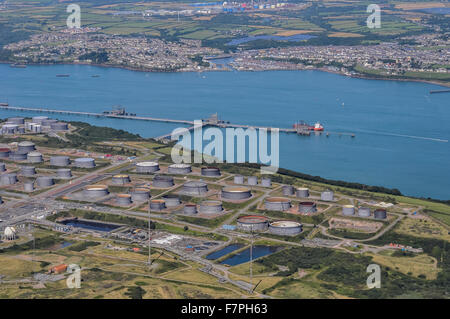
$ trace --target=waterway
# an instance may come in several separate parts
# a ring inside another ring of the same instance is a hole
[[[250,261],[250,248],[248,248],[222,261],[221,264],[233,266],[248,262]],[[276,252],[280,249],[280,247],[268,246],[257,245],[253,247],[252,252],[252,258],[253,260]]]
[[[116,225],[103,223],[94,221],[79,220],[75,220],[69,219],[71,220],[62,221],[61,223],[65,225],[89,230],[107,232],[111,231],[120,227],[120,226]]]
[[[231,244],[217,251],[211,253],[206,256],[205,258],[209,260],[214,260],[226,255],[234,251],[243,247],[243,244]]]
[[[119,104],[136,115],[189,120],[205,118],[217,111],[220,118],[234,123],[278,127],[291,127],[295,121],[302,120],[312,123],[319,120],[329,132],[354,132],[355,138],[338,134],[304,137],[291,134],[280,134],[280,167],[326,178],[397,188],[403,193],[409,195],[442,199],[450,199],[450,169],[447,162],[450,157],[450,94],[429,94],[429,90],[438,90],[444,87],[427,83],[359,79],[318,71],[222,72],[187,73],[159,73],[139,72],[122,69],[75,65],[31,66],[24,68],[12,68],[7,65],[0,65],[0,101],[7,101],[13,106],[44,107],[80,111],[101,112]],[[127,130],[145,137],[153,137],[167,134],[180,125],[173,124],[112,119],[54,115],[62,120],[81,120],[93,124]],[[2,117],[21,115],[10,111],[0,111]],[[56,74],[71,74],[67,78],[56,77]]]

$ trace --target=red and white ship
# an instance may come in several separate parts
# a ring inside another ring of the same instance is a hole
[[[306,123],[303,121],[299,121],[293,125],[293,128],[297,130],[298,131],[323,131],[324,129],[324,127],[318,122],[313,125],[310,125]]]

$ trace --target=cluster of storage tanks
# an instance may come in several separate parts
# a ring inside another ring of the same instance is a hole
[[[245,231],[254,232],[252,231],[261,232],[268,230],[271,234],[283,236],[294,236],[300,234],[302,231],[302,224],[294,221],[277,221],[269,222],[269,219],[263,216],[255,215],[251,215],[247,216],[244,216],[237,219],[237,229]]]
[[[247,185],[252,186],[257,186],[258,184],[258,177],[256,176],[248,176],[247,179]],[[234,180],[234,184],[241,184],[239,185],[245,184],[245,180],[244,176],[240,175],[235,175]],[[260,186],[265,187],[271,187],[271,179],[266,177],[267,178],[261,178],[261,181]]]
[[[360,217],[370,217],[371,215],[371,209],[368,207],[360,207],[356,210],[355,206],[351,205],[344,205],[342,208],[342,214],[345,216],[355,216],[356,214]],[[376,219],[386,219],[387,217],[387,211],[384,209],[375,209],[373,212],[373,217]]]
[[[69,127],[68,123],[59,121],[54,119],[50,119],[45,116],[37,116],[32,118],[31,122],[25,122],[25,118],[21,117],[14,117],[8,118],[6,122],[2,126],[0,130],[0,134],[22,134],[28,131],[34,133],[40,133],[45,130],[60,131],[68,131]]]

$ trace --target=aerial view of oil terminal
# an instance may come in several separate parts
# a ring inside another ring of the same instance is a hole
[[[237,300],[234,314],[268,315],[270,301],[306,299],[447,299],[450,295],[450,171],[448,167],[450,128],[450,5],[445,1],[354,1],[350,0],[234,1],[146,1],[124,0],[103,1],[0,0],[0,285],[0,299],[120,299]],[[229,304],[214,309],[185,302],[175,309],[177,313],[212,317],[230,310]],[[173,135],[180,127],[188,156],[179,161],[180,140]],[[229,131],[242,135],[243,146],[229,146]],[[268,150],[266,158],[277,159],[276,168],[269,172],[260,151]],[[202,145],[197,139],[197,129],[204,132]]]

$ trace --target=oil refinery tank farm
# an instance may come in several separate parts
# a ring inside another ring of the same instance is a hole
[[[297,188],[296,193],[296,197],[299,198],[308,198],[310,194],[309,193],[309,189],[307,188],[300,187],[302,188]]]
[[[214,200],[204,200],[206,201],[202,201],[199,206],[199,211],[200,213],[211,214],[219,213],[223,211],[222,202]]]
[[[271,187],[271,179],[269,178],[262,178],[261,181],[261,186],[266,187]]]
[[[72,176],[71,169],[65,168],[60,168],[62,169],[57,169],[57,177],[63,179],[68,179],[72,178]]]
[[[278,211],[282,211],[289,210],[291,207],[291,200],[287,198],[279,197],[269,197],[265,199],[265,209],[269,210]]]
[[[95,198],[100,198],[108,195],[109,194],[108,187],[105,185],[90,185],[86,186],[83,192],[83,195],[87,197],[92,199]]]
[[[290,185],[286,185],[282,187],[282,192],[284,196],[290,196],[294,195],[294,187]]]
[[[159,164],[156,162],[141,162],[136,164],[136,172],[139,173],[147,174],[155,172],[159,170]]]
[[[162,197],[165,202],[166,207],[170,208],[171,207],[176,207],[180,205],[181,205],[181,203],[180,199],[177,195],[167,194],[166,195],[162,195],[164,196]]]
[[[276,221],[269,224],[269,232],[272,234],[283,236],[294,236],[300,234],[302,231],[302,224],[292,221]]]
[[[246,187],[238,186],[230,186],[222,188],[221,196],[223,199],[234,200],[238,200],[247,199],[251,197],[252,195],[250,189]]]
[[[258,180],[257,176],[249,176],[247,180],[248,185],[252,186],[256,186],[258,184]]]
[[[387,211],[384,209],[376,209],[374,212],[374,218],[377,219],[386,219],[387,217]]]
[[[23,141],[18,143],[18,151],[22,152],[26,152],[26,153],[34,151],[36,148],[34,143],[29,141]]]
[[[22,166],[20,170],[20,174],[24,176],[34,176],[36,174],[36,170],[34,166]]]
[[[17,175],[16,173],[8,173],[0,175],[0,184],[3,185],[12,185],[18,182]]]
[[[208,192],[208,188],[207,184],[201,181],[190,181],[183,184],[181,192],[188,195],[203,195],[207,193]]]
[[[166,209],[165,201],[162,199],[155,199],[150,201],[150,210],[157,211],[161,211],[165,209]]]
[[[118,175],[114,175],[111,180],[111,183],[117,185],[123,185],[131,182],[129,175],[123,174],[116,174]]]
[[[70,160],[69,156],[51,156],[50,159],[50,165],[55,166],[59,166],[59,167],[63,166],[67,166],[70,165]]]
[[[6,171],[6,167],[5,163],[0,163],[0,172],[5,172]]]
[[[54,123],[50,123],[50,127],[52,130],[59,131],[67,131],[68,129],[68,123],[62,122],[56,122]]]
[[[221,176],[221,173],[219,168],[215,167],[202,167],[201,170],[201,175],[203,176],[212,177],[216,177]]]
[[[355,215],[355,207],[352,205],[344,205],[342,208],[342,214],[346,216],[351,216]]]
[[[27,153],[27,161],[30,163],[39,163],[43,162],[43,156],[40,152],[34,151]]]
[[[158,188],[169,188],[173,186],[174,186],[174,180],[172,176],[162,175],[155,175],[152,182],[153,187]]]
[[[192,170],[191,165],[187,164],[173,164],[169,166],[168,167],[168,173],[171,174],[188,174],[192,172]]]
[[[25,119],[22,117],[12,117],[7,119],[7,122],[14,124],[21,125],[25,123]]]
[[[93,168],[96,166],[95,161],[93,158],[76,158],[74,161],[74,166],[78,168]]]
[[[14,151],[9,154],[9,159],[15,161],[25,161],[27,158],[27,153],[29,153],[25,151],[21,151],[17,150],[19,151]]]
[[[236,175],[235,177],[234,175],[234,184],[244,184],[244,176],[240,175]]]
[[[116,197],[116,204],[126,206],[130,205],[132,203],[131,196],[132,195],[126,194],[117,194]]]
[[[328,190],[321,192],[321,200],[324,201],[333,201],[334,199],[334,195],[333,191]]]
[[[8,158],[10,154],[11,150],[8,148],[0,148],[0,158]]]
[[[358,216],[363,217],[370,217],[371,213],[371,211],[369,207],[359,207],[358,210]]]
[[[237,228],[240,230],[252,232],[253,231],[260,231],[258,232],[266,231],[268,227],[268,218],[264,217],[265,216],[253,215],[249,215],[247,216],[243,216],[237,219]]]
[[[299,203],[298,212],[303,213],[313,213],[317,211],[316,203],[311,201],[304,201]]]
[[[36,178],[36,182],[37,186],[42,187],[49,187],[53,185],[54,185],[54,179],[52,177],[46,176],[40,176]]]
[[[185,204],[184,209],[183,207],[183,212],[186,214],[197,214],[197,205],[195,204]]]
[[[147,201],[150,197],[150,191],[149,189],[140,187],[135,189],[131,192],[131,198],[133,202],[140,202]]]

